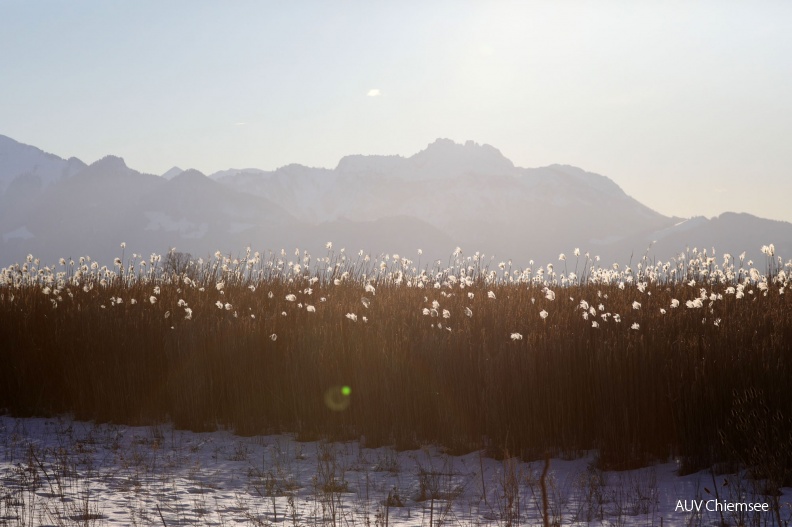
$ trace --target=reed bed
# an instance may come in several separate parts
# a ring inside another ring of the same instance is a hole
[[[303,440],[364,438],[366,446],[390,444],[402,449],[435,442],[458,454],[486,447],[494,454],[507,451],[531,459],[597,450],[601,467],[619,470],[679,458],[684,470],[698,470],[718,462],[748,468],[777,486],[790,483],[792,467],[792,302],[788,293],[791,267],[766,246],[763,264],[694,250],[662,263],[645,257],[631,266],[606,265],[578,252],[553,264],[520,268],[456,250],[447,262],[422,263],[395,255],[370,256],[331,249],[317,258],[304,252],[259,254],[248,250],[237,258],[220,255],[202,261],[178,254],[120,257],[108,268],[85,257],[46,267],[32,257],[0,272],[0,407],[18,417],[70,413],[76,418],[127,424],[173,423],[176,427],[198,431],[226,427],[240,434],[295,432]]]

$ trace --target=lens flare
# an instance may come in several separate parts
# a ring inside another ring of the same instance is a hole
[[[332,411],[338,412],[346,410],[349,406],[350,402],[351,388],[345,385],[346,386],[334,386],[327,389],[324,395],[325,404]]]

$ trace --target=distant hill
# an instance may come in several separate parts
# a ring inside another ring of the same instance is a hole
[[[762,244],[774,243],[778,254],[788,254],[792,246],[792,224],[728,212],[714,219],[668,217],[637,202],[607,177],[562,164],[532,169],[517,167],[492,146],[439,139],[411,157],[347,155],[332,170],[291,164],[270,172],[257,169],[229,169],[207,176],[199,172],[174,167],[161,176],[140,173],[127,166],[121,158],[108,156],[88,166],[76,158],[65,160],[0,135],[0,265],[21,261],[29,252],[47,262],[86,254],[107,263],[120,254],[119,243],[127,243],[127,254],[165,253],[170,247],[202,257],[219,251],[239,255],[249,246],[262,252],[301,248],[321,255],[328,240],[352,253],[397,253],[417,261],[419,248],[423,250],[422,262],[446,258],[459,245],[466,255],[478,250],[498,260],[513,260],[516,265],[557,262],[559,253],[571,254],[575,247],[610,262],[636,261],[650,248],[652,258],[666,260],[690,247],[714,247],[718,253],[746,251],[758,259]]]
[[[163,173],[161,177],[168,180],[172,179],[182,173],[184,170],[176,166],[175,166],[170,169],[164,173]]]
[[[0,135],[0,192],[7,192],[14,184],[24,187],[31,187],[31,181],[36,181],[35,185],[39,185],[43,188],[70,177],[87,167],[84,163],[75,157],[65,160],[55,155],[44,152],[38,148],[17,142],[6,136]]]

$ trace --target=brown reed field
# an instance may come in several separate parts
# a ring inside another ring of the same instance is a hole
[[[202,261],[180,254],[122,257],[106,268],[86,257],[47,266],[32,257],[0,273],[0,409],[18,417],[66,414],[99,422],[137,424],[171,422],[178,428],[200,431],[227,428],[241,435],[293,431],[300,440],[364,438],[366,446],[389,445],[409,449],[431,441],[457,454],[487,447],[493,455],[507,451],[528,460],[550,455],[571,456],[595,449],[601,468],[620,469],[679,459],[684,470],[695,471],[717,463],[746,468],[779,487],[792,481],[792,301],[788,292],[792,262],[785,263],[766,245],[762,263],[692,249],[665,263],[645,257],[629,266],[601,266],[595,258],[578,253],[551,264],[518,268],[457,250],[446,262],[421,263],[396,255],[369,256],[331,249],[317,258],[304,252],[258,254],[248,250],[237,258],[220,255]]]

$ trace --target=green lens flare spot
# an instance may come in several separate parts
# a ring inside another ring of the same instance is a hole
[[[325,391],[324,398],[325,404],[330,410],[338,412],[346,410],[350,404],[351,398],[350,399],[351,389],[349,386],[333,386]]]

